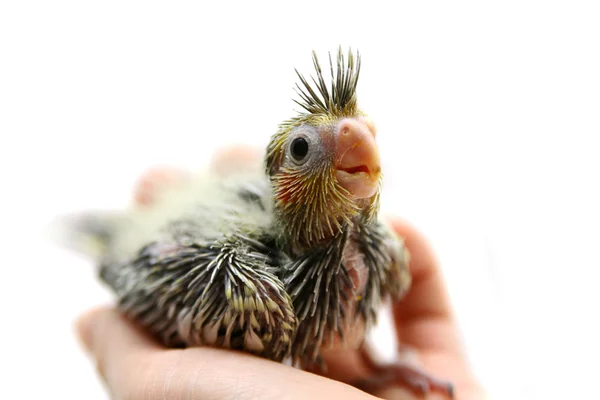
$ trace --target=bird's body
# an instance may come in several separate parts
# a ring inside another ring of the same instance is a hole
[[[365,332],[348,337],[348,326],[371,325],[380,301],[389,290],[385,281],[386,275],[402,273],[384,268],[392,265],[391,255],[395,254],[397,265],[405,265],[401,246],[379,223],[366,225],[358,217],[330,242],[297,254],[285,248],[286,234],[274,217],[271,187],[263,174],[239,174],[224,177],[200,176],[163,190],[150,207],[139,207],[112,221],[119,226],[106,244],[101,261],[101,276],[118,294],[121,309],[168,346],[187,346],[208,345],[248,351],[279,361],[291,356],[300,367],[319,363],[319,349],[341,343],[345,346],[358,347]],[[404,287],[411,281],[408,274],[401,277]],[[344,341],[335,339],[340,334]]]

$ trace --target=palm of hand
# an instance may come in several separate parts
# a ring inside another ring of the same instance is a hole
[[[166,349],[153,341],[123,318],[116,310],[100,309],[89,313],[79,320],[78,330],[83,343],[97,361],[98,368],[114,398],[133,399],[164,399],[203,398],[218,399],[261,398],[367,398],[371,396],[347,384],[372,377],[376,367],[364,359],[358,350],[322,352],[328,368],[327,374],[320,376],[246,354],[219,349],[206,348]],[[406,222],[396,219],[391,222],[395,230],[404,239],[411,256],[410,268],[413,279],[412,287],[404,299],[392,306],[398,342],[415,350],[424,370],[454,383],[457,399],[483,399],[483,392],[472,375],[464,357],[438,262],[424,237]],[[418,399],[415,395],[398,387],[389,387],[376,392],[378,396],[393,399]],[[143,205],[152,199],[152,185],[142,180],[136,198],[138,203]],[[240,154],[248,156],[248,149],[240,148],[221,153],[220,159],[237,159]],[[158,170],[159,180],[168,181],[177,180],[177,170]],[[445,398],[432,392],[427,399]],[[219,174],[219,161],[218,157],[215,170]]]
[[[84,343],[97,361],[100,372],[114,397],[132,399],[212,398],[216,399],[243,398],[321,398],[369,398],[367,394],[345,384],[371,376],[373,371],[356,350],[324,354],[329,368],[326,376],[320,376],[245,354],[212,348],[165,349],[139,331],[115,311],[110,309],[100,309],[87,314],[79,321],[79,333]],[[412,256],[410,267],[413,275],[413,287],[403,301],[393,306],[397,335],[400,342],[415,349],[425,370],[454,382],[458,399],[481,399],[483,395],[464,358],[440,271],[432,252],[423,237],[405,222],[394,220],[394,228],[404,238]],[[376,395],[392,399],[412,399],[417,397],[403,389],[389,387]],[[428,398],[433,399],[438,394],[431,394]]]

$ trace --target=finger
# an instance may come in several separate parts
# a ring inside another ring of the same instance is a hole
[[[393,304],[393,312],[399,341],[414,347],[421,351],[432,350],[438,351],[461,352],[461,346],[455,331],[455,326],[452,308],[437,258],[427,239],[411,225],[407,222],[397,218],[392,220],[392,225],[395,231],[403,238],[411,256],[409,266],[413,280],[412,285],[406,296],[400,301]]]
[[[142,174],[135,186],[134,193],[134,200],[137,205],[142,206],[148,206],[154,203],[165,188],[179,184],[186,181],[190,176],[189,172],[183,169],[170,166],[157,166],[151,168]],[[210,163],[210,170],[220,176],[228,176],[242,172],[246,173],[259,171],[261,167],[261,153],[258,149],[248,146],[238,145],[223,148],[215,153]]]
[[[170,376],[167,392],[161,392],[161,398],[196,398],[220,400],[231,399],[248,399],[261,398],[278,399],[337,398],[362,400],[375,399],[369,395],[341,382],[321,377],[317,375],[244,353],[206,347],[202,348],[189,348],[180,353],[180,356],[162,364],[167,370],[177,369],[177,373]],[[140,398],[154,399],[152,390],[142,392]],[[164,384],[146,384],[145,387],[165,387]]]
[[[100,308],[89,312],[80,318],[77,323],[77,331],[84,345],[96,361],[99,372],[106,381],[111,390],[119,390],[126,385],[126,377],[139,368],[144,357],[161,349],[161,347],[140,331],[115,310],[106,308]]]
[[[135,328],[115,310],[99,309],[89,313],[79,320],[77,328],[82,340],[97,361],[112,395],[116,398],[149,399],[179,398],[234,399],[271,398],[302,398],[320,397],[329,398],[368,399],[372,397],[348,385],[243,353],[209,348],[191,348],[183,350],[168,350],[159,346]]]
[[[185,181],[189,177],[189,173],[186,170],[174,167],[166,166],[157,166],[149,169],[142,174],[135,186],[134,193],[134,200],[137,205],[146,206],[153,204],[157,199],[158,196],[165,188],[179,184]]]
[[[382,399],[397,400],[449,400],[447,395],[441,394],[434,392],[428,393],[425,398],[421,395],[416,394],[404,388],[397,386],[389,386],[377,391],[376,395]],[[463,400],[468,400],[466,399],[460,399]]]
[[[238,145],[234,146],[226,147],[217,151],[213,156],[210,165],[211,170],[221,176],[228,176],[237,173],[258,172],[261,167],[262,152],[257,148],[245,145]]]

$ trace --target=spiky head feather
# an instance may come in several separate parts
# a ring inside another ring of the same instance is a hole
[[[317,75],[317,80],[311,77],[311,79],[319,92],[315,92],[304,76],[295,70],[303,86],[296,84],[297,92],[303,101],[293,100],[307,111],[310,115],[329,114],[337,117],[352,116],[357,113],[356,88],[360,71],[360,56],[357,51],[355,63],[353,52],[349,51],[347,64],[345,61],[340,47],[337,57],[337,69],[334,77],[334,69],[330,53],[329,58],[331,77],[331,90],[328,90],[316,53],[313,50],[313,62]]]

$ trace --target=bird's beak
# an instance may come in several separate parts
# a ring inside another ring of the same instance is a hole
[[[336,147],[335,160],[336,176],[340,185],[351,193],[355,199],[371,198],[377,191],[381,170],[379,152],[375,140],[375,129],[371,120],[365,117],[360,118],[346,118],[341,120],[336,127]]]

